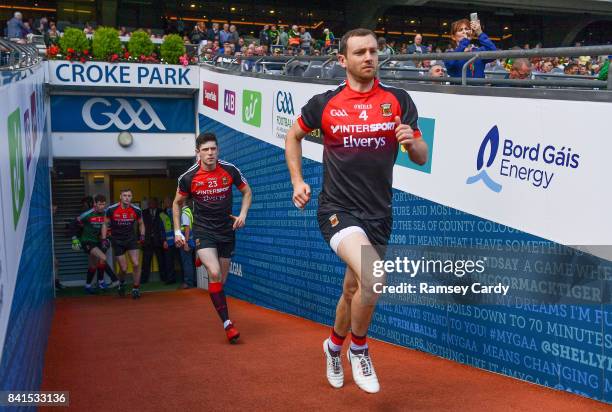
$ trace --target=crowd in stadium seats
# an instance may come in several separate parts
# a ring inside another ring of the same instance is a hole
[[[190,53],[202,62],[240,67],[244,71],[262,71],[261,65],[256,64],[257,58],[264,56],[317,56],[337,53],[339,39],[326,27],[314,37],[306,27],[271,25],[264,25],[256,37],[242,35],[235,25],[226,23],[222,25],[214,21],[208,28],[204,21],[198,21],[190,31],[183,23],[174,25],[165,33],[176,32],[182,36],[186,45],[191,45]],[[496,50],[496,46],[480,28],[480,23],[464,19],[454,22],[451,28],[450,41],[446,43],[426,43],[419,33],[411,39],[402,38],[401,40],[378,38],[379,55],[383,58],[391,57],[396,54],[435,53],[454,51],[477,51]],[[581,56],[577,58],[534,58],[527,61],[528,65],[521,61],[522,78],[531,78],[535,74],[562,74],[592,78],[606,79],[610,60],[605,56]],[[31,34],[44,35],[46,45],[55,44],[62,35],[55,22],[44,17],[35,21],[31,19],[24,21],[21,12],[15,12],[14,17],[8,21],[6,37],[23,42]],[[404,65],[420,69],[429,75],[460,77],[463,61],[442,60],[436,61],[423,60],[412,62],[390,62],[389,67]],[[497,72],[508,79],[516,75],[516,68],[513,75],[513,58],[493,61],[478,61],[468,71],[468,77],[485,77],[484,72]],[[144,29],[154,39],[162,39],[165,35],[163,30]],[[87,22],[82,30],[90,36],[95,32],[95,25]],[[119,35],[123,38],[128,38],[133,30],[120,26]],[[511,49],[531,49],[530,45],[526,44],[521,47],[516,46]],[[467,37],[467,32],[472,34],[472,42]],[[541,48],[543,44],[537,43],[534,48]],[[580,47],[580,41],[574,45]],[[528,66],[529,74],[525,74]]]

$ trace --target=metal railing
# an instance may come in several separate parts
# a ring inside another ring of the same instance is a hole
[[[612,76],[608,76],[607,82],[598,80],[593,76],[557,74],[553,73],[533,73],[532,78],[519,80],[499,78],[495,75],[505,74],[503,71],[485,71],[486,78],[467,78],[467,68],[470,63],[478,59],[486,59],[493,60],[505,58],[564,57],[591,56],[605,56],[612,55],[612,45],[600,46],[570,47],[523,50],[506,50],[475,52],[457,52],[399,55],[386,56],[380,61],[378,66],[380,77],[385,79],[467,85],[492,85],[522,87],[551,87],[601,89],[612,90]],[[280,64],[283,68],[283,74],[289,74],[286,69],[290,63],[298,61],[313,67],[312,62],[322,62],[317,67],[320,71],[319,78],[334,78],[326,76],[330,66],[337,60],[336,56],[256,56],[250,59],[254,61],[253,67],[264,73],[269,72],[268,67]],[[419,69],[415,67],[402,67],[396,63],[409,62],[414,62],[424,61],[457,60],[463,61],[461,77],[432,77],[426,74],[427,69]],[[225,69],[235,71],[244,71],[238,62],[234,67],[225,67]],[[397,76],[398,72],[405,72],[406,75]],[[391,63],[397,64],[392,68]]]
[[[28,68],[36,64],[42,60],[42,58],[39,54],[38,50],[35,45],[29,44],[20,44],[10,41],[0,39],[0,70],[5,71],[11,71]]]

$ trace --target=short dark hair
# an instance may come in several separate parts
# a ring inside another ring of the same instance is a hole
[[[371,36],[376,40],[376,36],[373,31],[365,28],[356,28],[358,29],[353,29],[349,31],[344,34],[340,41],[339,48],[339,54],[346,56],[348,40],[352,37],[360,37]]]
[[[106,198],[105,196],[101,194],[97,194],[94,198],[94,202],[106,202]]]
[[[218,141],[216,136],[214,133],[206,132],[205,133],[201,133],[196,139],[196,150],[199,150],[200,146],[205,143],[207,142],[214,141],[217,146],[218,146]]]
[[[132,189],[128,188],[125,188],[120,190],[120,194],[122,194],[126,192],[128,192],[133,193]]]

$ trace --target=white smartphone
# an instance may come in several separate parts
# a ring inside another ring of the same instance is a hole
[[[470,21],[478,21],[478,17],[477,13],[471,13],[470,16]]]

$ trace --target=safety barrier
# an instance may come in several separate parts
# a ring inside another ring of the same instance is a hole
[[[505,375],[608,402],[612,401],[612,316],[608,294],[599,295],[609,284],[612,275],[609,246],[594,254],[580,254],[562,245],[579,245],[593,252],[589,245],[612,245],[612,225],[607,207],[612,199],[605,188],[612,169],[605,156],[612,147],[606,131],[611,101],[610,92],[442,86],[395,82],[396,86],[408,89],[419,111],[419,125],[431,154],[424,167],[412,163],[405,152],[399,151],[394,173],[392,245],[422,256],[427,253],[457,251],[488,258],[485,282],[496,280],[513,284],[530,296],[514,296],[491,305],[457,299],[442,304],[435,299],[402,294],[400,302],[381,300],[369,331],[373,337]],[[303,140],[303,167],[305,180],[313,189],[313,201],[304,211],[296,210],[291,201],[292,189],[284,158],[284,137],[310,96],[337,87],[333,80],[303,81],[201,68],[200,129],[215,132],[220,139],[221,157],[237,165],[253,187],[254,201],[245,230],[239,232],[227,289],[230,294],[254,303],[330,325],[342,287],[344,267],[321,238],[316,217],[316,199],[322,184],[323,135],[316,130]],[[601,271],[591,279],[581,275],[577,271],[590,267]]]

